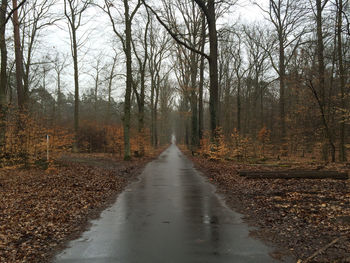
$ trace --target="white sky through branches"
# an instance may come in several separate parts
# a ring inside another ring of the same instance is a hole
[[[113,32],[109,19],[101,10],[93,6],[88,9],[83,18],[83,25],[78,31],[78,36],[82,44],[79,54],[80,79],[81,83],[81,94],[93,88],[94,84],[92,77],[87,73],[92,73],[92,66],[96,57],[100,55],[104,57],[105,62],[111,61],[114,54],[112,47],[116,47],[121,51],[121,47]],[[68,29],[65,18],[62,19],[57,26],[53,26],[43,32],[44,39],[39,43],[40,47],[35,55],[37,62],[46,54],[53,58],[57,51],[68,55],[71,61],[69,36]],[[236,23],[250,23],[264,20],[263,15],[257,6],[254,6],[250,0],[239,0],[235,6],[231,7],[229,12],[224,18],[219,21],[218,27],[224,26],[228,24],[234,25]],[[73,67],[72,63],[65,69],[63,80],[63,92],[67,94],[69,93],[73,94],[74,87],[73,78]],[[113,94],[115,100],[119,100],[123,93],[125,82],[123,77],[118,77],[115,90]],[[119,55],[120,62],[116,71],[122,74],[124,71],[124,60],[123,55]],[[56,88],[54,77],[55,78],[53,70],[50,74],[53,81],[48,84],[52,93]],[[259,3],[266,6],[269,0],[260,0]],[[63,12],[63,7],[58,7],[57,12]],[[141,26],[134,23],[133,26]]]

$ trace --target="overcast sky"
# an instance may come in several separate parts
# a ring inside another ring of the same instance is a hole
[[[103,54],[108,62],[113,55],[112,45],[119,45],[112,42],[116,39],[111,27],[109,19],[102,11],[95,7],[91,7],[86,13],[84,17],[84,25],[78,32],[79,37],[85,42],[81,48],[80,53],[80,66],[81,72],[80,77],[82,93],[87,90],[93,88],[93,81],[91,77],[86,74],[86,72],[92,72],[91,65],[98,55]],[[53,26],[46,32],[47,36],[43,44],[43,48],[39,50],[39,53],[47,53],[54,57],[57,50],[70,56],[70,47],[68,29],[64,18],[59,24],[59,28]],[[221,23],[233,23],[239,19],[242,23],[246,23],[263,20],[264,19],[262,13],[257,6],[252,5],[249,0],[240,0],[237,5],[232,8],[232,10]],[[73,80],[73,67],[71,63],[67,68],[65,72],[64,83],[65,85],[63,89],[64,93],[73,93],[74,89]],[[117,89],[113,94],[115,99],[123,93],[125,83],[122,78],[116,83]],[[118,63],[117,71],[123,72],[124,68],[124,63]],[[54,81],[48,84],[52,92],[56,89]],[[259,3],[266,5],[269,0],[260,0]],[[54,77],[53,72],[50,74]]]

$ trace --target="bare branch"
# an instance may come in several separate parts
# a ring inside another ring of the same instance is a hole
[[[206,54],[190,46],[186,43],[178,38],[176,34],[170,30],[170,29],[162,20],[158,15],[149,5],[145,3],[145,0],[142,0],[143,3],[146,7],[148,9],[154,14],[159,22],[166,30],[176,42],[190,50],[202,56],[203,56],[209,60],[209,56]]]

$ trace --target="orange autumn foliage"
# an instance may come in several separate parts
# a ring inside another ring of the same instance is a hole
[[[261,144],[261,153],[262,157],[265,157],[265,146],[270,140],[270,134],[271,134],[270,130],[267,129],[265,125],[259,132],[257,137]]]
[[[265,128],[261,129],[257,136],[258,139],[257,142],[246,136],[242,136],[237,129],[233,129],[233,130],[229,137],[225,137],[221,127],[216,129],[216,135],[214,139],[211,139],[209,133],[206,133],[201,141],[201,147],[198,153],[209,159],[219,161],[223,160],[227,160],[246,161],[252,158],[256,158],[256,149],[261,149],[261,156],[264,157],[264,153],[265,147],[268,143],[270,139],[270,131]]]
[[[8,115],[6,123],[6,130],[4,147],[1,150],[2,163],[6,165],[11,165],[25,162],[26,165],[34,164],[41,160],[46,160],[47,149],[48,150],[51,158],[57,157],[59,153],[67,151],[71,146],[73,141],[73,137],[69,130],[58,126],[48,127],[47,120],[36,118],[28,114],[23,113],[19,114],[16,112]],[[47,144],[47,136],[49,136],[49,144]]]
[[[204,137],[201,141],[201,147],[199,152],[206,157],[211,160],[215,160],[215,161],[227,159],[229,156],[230,150],[229,152],[228,146],[225,141],[221,127],[218,127],[215,132],[216,135],[214,139],[210,139],[209,133],[205,133]]]

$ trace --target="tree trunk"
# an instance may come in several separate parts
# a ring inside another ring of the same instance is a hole
[[[95,83],[94,100],[94,108],[95,122],[97,122],[98,118],[98,106],[97,108],[98,100],[98,90],[99,74],[99,69],[97,64],[96,74]]]
[[[18,99],[18,104],[19,108],[22,112],[26,110],[28,105],[27,106],[28,100],[28,96],[27,92],[25,92],[23,84],[23,58],[22,56],[21,45],[19,27],[19,23],[17,5],[17,0],[12,0],[14,12],[13,11],[13,16],[14,38],[15,53],[16,73],[16,83]]]
[[[17,0],[12,0],[14,12],[13,13],[14,40],[15,52],[16,76],[16,82],[18,105],[19,110],[18,121],[18,133],[25,131],[26,127],[25,126],[25,114],[27,113],[28,105],[28,94],[24,88],[23,83],[23,58],[22,54],[19,27],[19,22],[17,6]],[[21,149],[19,153],[22,160],[26,168],[28,164],[28,159],[27,144],[25,140],[25,136],[20,136],[20,145]]]
[[[192,150],[196,149],[199,145],[198,134],[198,118],[197,97],[197,66],[198,66],[196,58],[196,54],[193,52],[191,52],[191,97],[190,101],[191,107],[191,114],[192,112],[191,119],[191,142]]]
[[[341,107],[343,110],[346,108],[345,101],[345,74],[343,62],[342,45],[342,20],[343,4],[343,0],[338,0],[338,8],[337,13],[338,17],[337,26],[337,35],[338,41],[337,45],[338,61],[338,70],[340,81],[341,103]],[[345,120],[343,116],[340,125],[340,135],[339,156],[339,160],[343,162],[347,160],[345,145]]]
[[[145,98],[145,71],[144,71],[142,72],[141,73],[141,82],[140,101],[138,111],[138,128],[139,138],[141,138],[141,136],[144,136],[145,129],[144,128],[144,118]],[[139,146],[140,156],[144,156],[145,152],[144,144],[144,140],[141,140]]]
[[[148,35],[148,31],[150,23],[150,17],[147,11],[147,21],[143,40],[144,42],[144,56],[143,60],[137,55],[136,50],[134,51],[139,63],[140,77],[140,92],[138,102],[138,126],[139,148],[139,153],[140,157],[145,155],[144,134],[145,130],[144,126],[144,122],[145,96],[145,89],[146,69],[148,58],[148,44],[147,39]]]
[[[125,14],[125,44],[126,66],[127,75],[126,78],[126,85],[124,105],[124,118],[123,122],[124,130],[124,160],[131,160],[130,134],[130,127],[131,105],[131,100],[132,80],[133,76],[132,75],[132,66],[131,43],[131,23],[129,15],[129,8],[128,1],[124,0]]]
[[[5,30],[6,26],[5,24],[8,1],[6,0],[2,0],[1,4],[0,15],[0,44],[1,60],[0,83],[0,150],[3,150],[5,146],[6,125],[7,107],[7,100],[6,96],[7,90],[7,51],[5,34]]]
[[[151,72],[151,143],[153,147],[155,147],[155,143],[154,136],[155,131],[154,122],[155,124],[154,115],[154,105],[155,87],[154,72]]]
[[[74,84],[75,88],[74,103],[74,137],[73,148],[73,152],[79,152],[78,136],[79,130],[79,81],[78,56],[77,43],[76,32],[75,28],[71,28],[72,30],[72,36],[73,44],[72,42],[73,48],[73,55],[74,75]]]
[[[279,37],[279,73],[280,93],[279,104],[280,124],[280,135],[281,143],[283,144],[285,143],[286,135],[285,113],[285,75],[286,77],[285,68],[285,53],[283,41],[284,41],[282,34],[280,34]]]
[[[328,124],[328,119],[325,113],[325,75],[324,52],[323,34],[322,29],[322,11],[323,9],[322,4],[322,0],[316,0],[316,7],[317,11],[316,14],[317,36],[317,49],[318,71],[318,84],[320,96],[319,101],[319,105],[322,111],[322,120],[324,124],[324,134],[325,140],[328,140],[329,147],[331,148],[331,154],[332,162],[335,162],[335,146],[333,142],[331,133],[330,128]],[[328,147],[326,142],[324,147],[323,152],[326,152]],[[326,155],[324,155],[324,159],[326,159]]]
[[[23,77],[24,91],[27,93],[29,93],[29,80],[30,70],[32,58],[33,49],[35,36],[36,36],[37,28],[37,26],[35,25],[32,30],[29,43],[28,46],[26,62],[25,67],[25,72],[23,73]],[[33,23],[35,24],[38,22],[36,21]]]
[[[61,72],[58,72],[57,75],[57,110],[56,108],[57,114],[57,119],[56,123],[60,124],[62,115],[61,113],[62,109],[62,102],[61,85]]]
[[[217,30],[216,27],[215,0],[208,0],[207,5],[207,14],[206,14],[208,26],[209,36],[210,52],[209,56],[209,60],[210,90],[209,89],[210,96],[209,103],[210,117],[210,121],[211,135],[213,139],[216,135],[216,130],[218,118],[218,90],[219,86],[218,79],[218,61],[217,63],[218,55]]]
[[[260,88],[260,128],[263,128],[265,126],[264,115],[264,99],[263,101],[264,95],[264,88],[262,85]]]
[[[203,131],[204,127],[203,122],[203,99],[204,79],[204,74],[205,60],[204,56],[201,56],[200,61],[200,65],[199,94],[198,116],[198,136],[199,140],[201,140],[203,136]],[[204,15],[202,13],[201,37],[201,52],[205,53],[204,52],[205,44],[205,36],[206,32],[205,27],[206,26],[205,19]]]
[[[156,149],[158,146],[158,111],[157,112],[159,97],[160,82],[159,75],[156,77],[158,78],[155,91],[154,111],[154,119],[153,117],[154,125],[154,145]],[[160,72],[156,73],[159,74],[159,73]]]
[[[113,60],[113,63],[111,71],[109,76],[108,87],[108,100],[107,109],[106,124],[109,124],[111,116],[111,109],[112,95],[111,97],[112,89],[113,77],[116,64],[117,58],[117,56],[115,56]]]
[[[241,81],[239,77],[237,87],[237,131],[240,132],[241,130]]]

